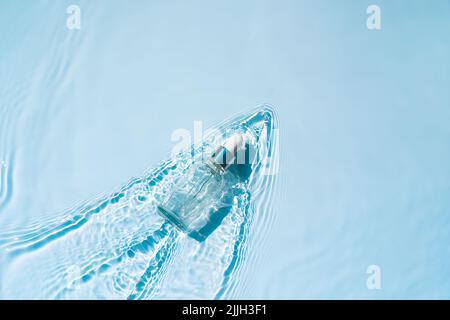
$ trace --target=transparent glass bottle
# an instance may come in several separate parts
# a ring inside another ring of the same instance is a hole
[[[230,188],[240,179],[234,173],[228,170],[229,166],[234,162],[237,153],[243,145],[243,137],[239,133],[230,138],[211,155],[202,161],[198,161],[194,162],[172,192],[162,204],[158,205],[158,211],[179,229],[195,239],[199,241],[204,241],[212,229],[212,225],[216,226],[219,219],[224,219],[220,208],[227,207],[226,202],[230,200]]]

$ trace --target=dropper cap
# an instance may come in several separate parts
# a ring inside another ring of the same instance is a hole
[[[214,164],[220,168],[222,172],[226,170],[229,166],[229,165],[233,163],[236,157],[236,153],[242,148],[244,140],[242,135],[238,133],[239,134],[235,134],[226,140],[224,144],[220,147],[213,153],[212,158]]]
[[[235,156],[235,153],[242,148],[243,141],[243,137],[242,135],[238,133],[239,134],[235,134],[228,139],[227,139],[223,145],[224,149],[225,147],[231,155]]]

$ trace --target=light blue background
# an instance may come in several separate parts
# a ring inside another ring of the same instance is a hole
[[[169,137],[176,128],[193,129],[193,120],[202,120],[207,127],[235,113],[266,103],[276,107],[280,120],[281,146],[281,168],[273,204],[277,219],[269,234],[270,241],[259,248],[263,263],[254,266],[245,279],[248,289],[238,298],[450,298],[450,180],[450,1],[443,1],[112,1],[23,1],[1,0],[0,8],[0,159],[7,162],[9,170],[4,170],[0,214],[0,223],[20,226],[113,189],[167,157],[173,144]],[[382,31],[369,31],[366,27],[366,7],[374,3],[381,7]],[[81,31],[69,31],[66,27],[66,8],[70,3],[81,6]],[[368,290],[366,268],[373,264],[380,266],[382,273],[382,290]]]

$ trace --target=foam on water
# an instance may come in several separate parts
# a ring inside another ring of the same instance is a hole
[[[274,173],[277,169],[277,118],[272,108],[264,107],[249,113],[229,119],[207,131],[201,144],[183,151],[142,176],[131,180],[114,193],[94,199],[79,206],[50,216],[44,220],[35,221],[20,229],[4,226],[0,231],[1,287],[1,298],[64,299],[154,299],[177,298],[232,298],[237,284],[236,279],[244,260],[257,261],[247,241],[248,237],[257,236],[263,241],[273,219],[270,206],[270,198],[274,184]],[[213,146],[221,143],[223,139],[237,131],[244,132],[255,153],[248,178],[237,185],[231,209],[218,228],[203,242],[198,242],[181,232],[157,213],[157,206],[163,197],[173,189],[176,181],[186,173],[196,156]],[[2,180],[8,177],[7,169],[2,168]],[[2,181],[2,200],[7,192]],[[253,222],[258,220],[257,229]]]

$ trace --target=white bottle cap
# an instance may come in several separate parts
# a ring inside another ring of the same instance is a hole
[[[234,162],[236,156],[236,152],[240,150],[243,146],[244,140],[242,134],[235,134],[227,139],[222,146],[221,146],[213,153],[211,158],[207,163],[211,167],[223,173],[228,167],[228,166]]]

